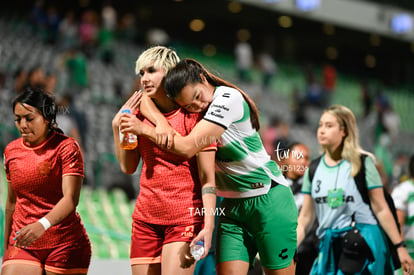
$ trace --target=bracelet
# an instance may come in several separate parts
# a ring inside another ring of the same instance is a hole
[[[49,221],[46,217],[43,217],[37,221],[41,224],[42,224],[43,228],[44,226],[45,231],[47,230],[51,227],[51,223]]]
[[[394,245],[395,250],[396,249],[400,247],[406,247],[406,243],[404,240]]]

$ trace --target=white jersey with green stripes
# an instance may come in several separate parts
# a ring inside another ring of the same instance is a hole
[[[393,189],[392,193],[392,197],[394,201],[395,207],[400,210],[404,211],[405,215],[405,221],[403,227],[404,237],[407,244],[407,249],[410,254],[414,256],[414,183],[412,179],[406,181],[399,184]]]
[[[218,149],[216,155],[216,175],[217,195],[229,198],[244,198],[267,194],[270,188],[271,179],[282,185],[289,186],[282,174],[277,164],[271,160],[264,148],[258,132],[252,127],[250,117],[250,109],[242,94],[237,90],[233,88],[225,86],[218,86],[214,93],[213,100],[208,109],[204,118],[206,120],[226,128],[218,143]]]

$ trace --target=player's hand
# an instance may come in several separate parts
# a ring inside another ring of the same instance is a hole
[[[191,247],[197,243],[200,240],[204,242],[204,252],[200,259],[202,259],[206,257],[209,252],[211,245],[213,230],[207,229],[209,228],[203,228],[199,233],[192,241],[190,244],[190,248]]]
[[[133,114],[139,109],[139,105],[142,97],[142,92],[141,90],[139,91],[135,91],[132,95],[119,110],[112,120],[112,126],[117,128],[118,126],[119,128],[120,118],[123,115],[121,110],[128,109],[132,112],[130,113]]]
[[[414,264],[413,260],[408,253],[406,248],[404,247],[399,247],[397,251],[401,264],[401,268],[403,272],[404,275],[410,275],[413,273],[414,269]]]
[[[16,237],[14,238],[15,242],[14,245],[20,248],[28,247],[29,246],[35,241],[41,237],[44,234],[45,230],[42,224],[38,222],[34,222],[34,223],[28,225],[24,227],[16,233]]]
[[[155,130],[156,134],[156,144],[163,148],[171,149],[173,145],[174,140],[174,136],[177,132],[172,128],[170,124],[166,123],[160,123],[156,126]]]
[[[132,133],[136,135],[141,135],[143,127],[142,126],[143,122],[134,115],[128,114],[123,114],[120,116],[119,123],[119,129],[121,133],[125,133],[128,132]]]

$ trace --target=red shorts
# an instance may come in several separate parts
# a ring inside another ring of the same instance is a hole
[[[132,226],[131,248],[131,252],[130,256],[131,260],[131,265],[142,264],[148,264],[161,263],[161,254],[163,245],[173,242],[191,242],[194,237],[200,232],[203,222],[196,223],[191,225],[156,225],[134,220]]]
[[[4,254],[2,267],[13,264],[23,264],[39,266],[47,271],[59,274],[87,273],[89,267],[91,256],[91,246],[88,239],[83,238],[76,243],[65,244],[54,248],[30,250],[31,249],[18,248],[12,245],[9,245],[7,250]]]

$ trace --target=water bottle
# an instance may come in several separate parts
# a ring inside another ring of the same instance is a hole
[[[128,150],[132,150],[136,148],[138,144],[138,140],[136,135],[128,132],[124,133],[119,132],[120,138],[120,145],[121,149]],[[125,109],[121,111],[122,114],[126,113],[127,114],[131,114],[131,112],[129,109]]]
[[[193,257],[196,261],[200,260],[201,257],[204,253],[204,242],[202,240],[198,240],[200,241],[197,241],[195,245],[194,245],[190,248],[190,252]]]

